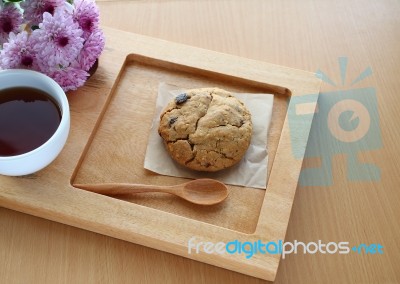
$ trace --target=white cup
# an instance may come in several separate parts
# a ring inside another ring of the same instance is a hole
[[[68,100],[62,88],[51,78],[41,73],[35,71],[14,69],[15,70],[0,70],[0,90],[15,87],[29,87],[39,89],[51,95],[55,100],[60,108],[61,114],[61,121],[56,131],[44,144],[33,150],[20,155],[10,156],[0,156],[0,174],[12,176],[18,176],[30,174],[39,171],[48,165],[58,156],[65,144],[69,133],[70,123],[70,116]]]

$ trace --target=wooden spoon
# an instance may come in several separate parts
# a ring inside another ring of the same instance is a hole
[[[203,205],[213,205],[222,202],[228,195],[228,190],[224,183],[212,179],[197,179],[182,184],[170,186],[143,185],[141,184],[117,183],[93,184],[75,184],[72,186],[85,190],[105,195],[114,195],[129,194],[149,192],[162,192],[172,194],[180,197],[192,203]]]

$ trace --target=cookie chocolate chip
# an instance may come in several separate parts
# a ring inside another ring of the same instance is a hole
[[[188,96],[186,93],[182,93],[184,94],[181,94],[175,97],[177,98],[175,98],[176,104],[181,104],[187,101],[189,97]]]

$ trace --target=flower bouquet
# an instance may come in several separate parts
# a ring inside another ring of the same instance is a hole
[[[0,0],[0,69],[11,69],[20,68],[38,71],[47,75],[55,80],[65,91],[74,90],[83,85],[89,76],[90,69],[94,66],[103,50],[105,42],[103,33],[99,26],[99,11],[94,0],[76,0],[69,2],[62,0],[30,0],[7,2]]]

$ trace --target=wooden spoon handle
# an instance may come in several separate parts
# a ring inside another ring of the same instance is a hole
[[[125,183],[105,183],[103,184],[73,184],[74,187],[101,194],[108,195],[130,194],[134,193],[153,192],[161,192],[172,193],[172,187],[161,186],[151,185],[133,184]]]

